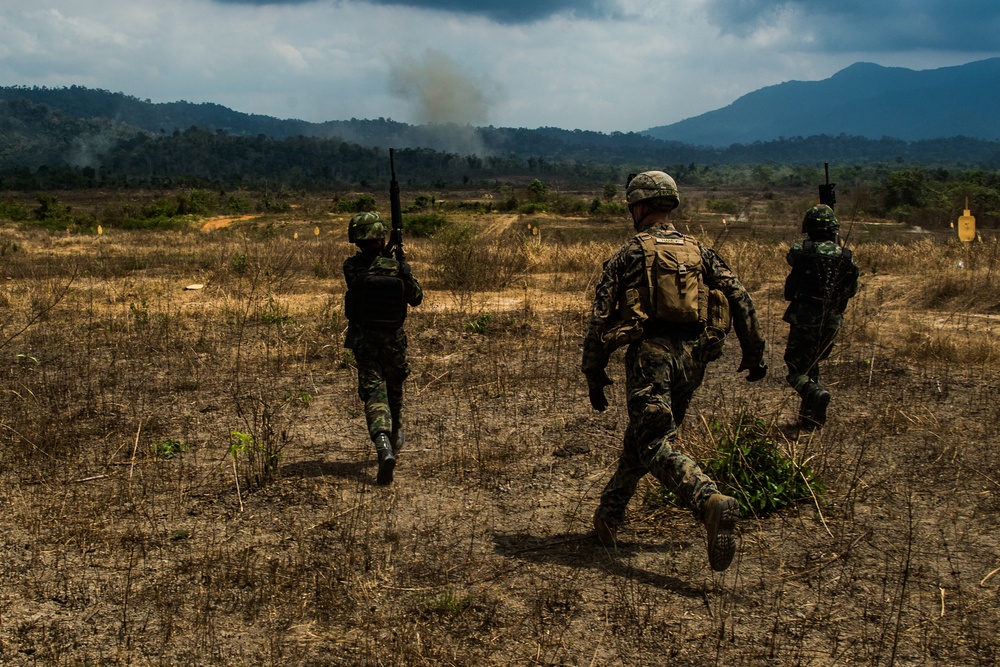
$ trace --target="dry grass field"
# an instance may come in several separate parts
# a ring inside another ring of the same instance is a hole
[[[409,239],[408,253],[427,296],[407,321],[412,374],[407,384],[406,441],[391,488],[374,487],[375,457],[367,436],[350,357],[342,348],[342,260],[347,256],[346,217],[312,211],[162,232],[51,233],[10,225],[0,228],[0,390],[0,663],[7,665],[989,665],[999,659],[1000,569],[1000,342],[1000,243],[992,229],[969,248],[941,235],[915,234],[891,224],[852,222],[844,226],[863,271],[862,286],[824,375],[834,395],[828,427],[809,434],[793,426],[798,400],[784,382],[783,255],[798,235],[799,201],[782,208],[772,202],[768,210],[726,225],[692,205],[679,226],[715,245],[752,291],[768,338],[769,376],[751,385],[738,376],[739,346],[731,341],[695,396],[679,438],[683,448],[701,461],[713,455],[720,425],[747,415],[763,420],[786,456],[815,470],[826,491],[771,514],[743,518],[737,559],[723,575],[708,569],[703,527],[664,499],[648,476],[633,502],[616,551],[605,550],[592,536],[590,517],[617,458],[626,418],[620,353],[612,361],[611,407],[604,414],[591,411],[579,366],[583,326],[599,264],[629,235],[626,222],[488,215],[459,219],[478,234]]]

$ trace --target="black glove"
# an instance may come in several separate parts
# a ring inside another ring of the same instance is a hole
[[[410,265],[408,263],[402,262],[399,267],[399,275],[402,277],[408,277],[412,272]]]
[[[605,411],[609,404],[603,388],[614,383],[603,370],[600,374],[596,374],[592,377],[588,376],[589,399],[593,409],[601,412]]]
[[[749,372],[746,378],[747,382],[755,382],[765,378],[768,366],[762,362],[753,363],[753,364],[744,359],[741,363],[737,371],[739,373],[747,369]]]
[[[604,392],[604,386],[592,385],[589,388],[589,398],[592,408],[601,412],[605,411],[609,404]]]

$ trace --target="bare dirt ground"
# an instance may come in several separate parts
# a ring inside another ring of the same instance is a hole
[[[1000,487],[996,280],[985,256],[976,281],[991,287],[972,307],[956,311],[954,297],[926,287],[946,272],[910,245],[871,245],[868,257],[893,257],[865,267],[864,285],[824,375],[834,394],[828,427],[810,435],[792,425],[797,402],[783,381],[783,245],[764,240],[732,241],[722,251],[751,287],[768,336],[770,375],[752,386],[735,373],[740,353],[734,340],[710,370],[681,429],[680,446],[698,458],[710,456],[715,446],[709,425],[747,413],[767,420],[785,452],[816,470],[827,492],[768,516],[743,518],[738,558],[724,575],[708,569],[704,530],[687,511],[660,502],[653,479],[643,480],[616,550],[603,549],[592,537],[591,514],[616,461],[625,423],[620,356],[612,361],[612,405],[606,413],[592,412],[578,368],[583,325],[596,265],[611,245],[559,244],[544,224],[532,267],[502,291],[455,292],[434,278],[432,241],[411,242],[414,270],[427,287],[426,302],[408,320],[412,374],[407,386],[407,441],[391,488],[374,487],[375,460],[355,391],[355,374],[341,350],[341,262],[350,250],[334,222],[315,238],[312,220],[272,229],[230,227],[209,233],[125,234],[69,238],[4,229],[17,250],[3,255],[3,409],[0,419],[0,663],[17,665],[994,665],[1000,606]],[[280,456],[273,479],[253,487],[249,451],[233,447],[239,432]],[[554,256],[587,256],[586,269],[559,268]]]

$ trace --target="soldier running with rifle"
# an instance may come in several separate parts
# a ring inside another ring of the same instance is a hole
[[[402,219],[399,188],[395,173],[393,149],[390,149],[390,201],[392,228],[390,243],[386,245],[386,228],[380,216],[373,212],[358,213],[349,220],[348,240],[358,246],[358,252],[345,260],[343,268],[346,282],[345,308],[348,324],[344,347],[352,350],[357,364],[359,397],[364,402],[367,427],[378,457],[377,485],[391,485],[397,457],[404,444],[402,425],[403,384],[409,373],[407,358],[407,338],[403,328],[408,306],[419,306],[423,298],[422,289],[405,258],[402,236]]]

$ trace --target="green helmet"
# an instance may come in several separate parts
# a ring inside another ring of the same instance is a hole
[[[357,243],[363,241],[384,239],[386,235],[386,228],[379,215],[373,212],[362,212],[354,215],[350,220],[348,228],[348,235],[350,243]]]
[[[679,205],[679,193],[674,179],[663,171],[647,171],[636,175],[629,180],[626,187],[626,203],[631,206],[641,201],[653,199],[667,199],[672,200],[674,209]]]
[[[827,234],[834,235],[839,232],[839,223],[833,209],[829,206],[821,204],[813,206],[807,210],[803,219],[802,228],[803,232],[811,235],[818,234]]]

